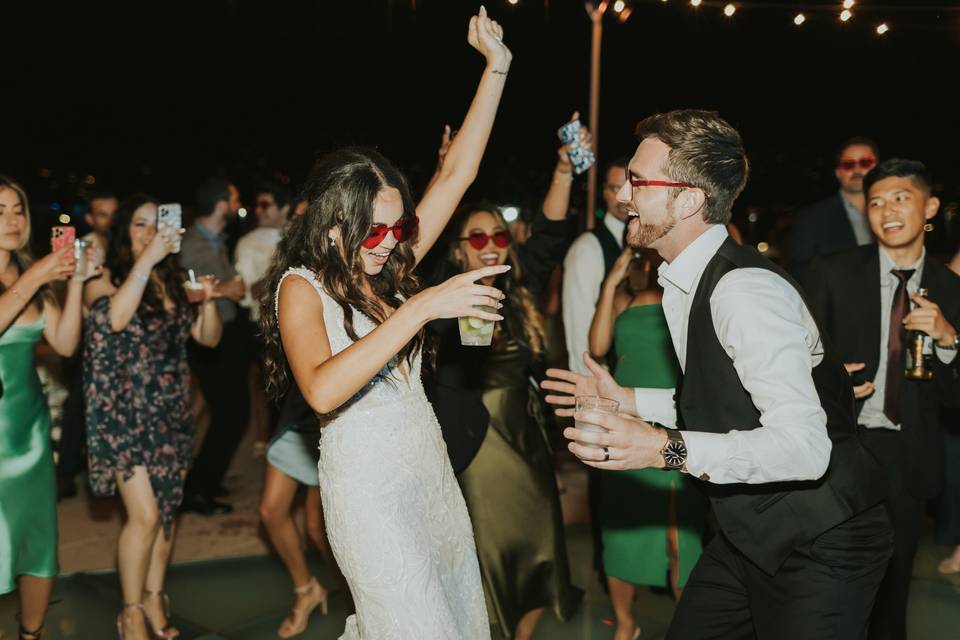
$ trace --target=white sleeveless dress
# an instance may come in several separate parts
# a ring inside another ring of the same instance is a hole
[[[333,414],[323,428],[319,446],[319,481],[328,537],[334,554],[353,594],[357,613],[347,619],[342,640],[482,640],[491,637],[471,524],[462,494],[453,472],[435,414],[424,393],[420,377],[421,359],[419,353],[409,370],[393,361]],[[345,332],[343,309],[324,291],[309,269],[292,267],[281,280],[294,273],[312,284],[322,299],[324,321],[333,355],[353,344]],[[353,321],[356,334],[362,338],[374,328],[372,321],[354,309]]]

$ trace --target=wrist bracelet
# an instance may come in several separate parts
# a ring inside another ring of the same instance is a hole
[[[502,75],[505,76],[509,73],[509,69],[504,71],[493,69],[495,70],[491,70],[491,73],[498,75]]]
[[[130,273],[138,280],[145,285],[149,280],[149,276],[135,270]]]

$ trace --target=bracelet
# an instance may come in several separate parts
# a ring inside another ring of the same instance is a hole
[[[144,284],[146,284],[149,280],[149,275],[146,275],[138,271],[134,270],[130,272],[137,280]]]
[[[493,69],[495,70],[491,70],[491,73],[498,75],[502,75],[504,76],[508,75],[509,69],[504,71]]]

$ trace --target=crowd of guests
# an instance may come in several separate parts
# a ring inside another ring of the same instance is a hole
[[[544,610],[569,620],[583,595],[570,578],[555,464],[556,420],[545,408],[536,382],[564,333],[570,369],[588,376],[606,367],[621,387],[677,389],[680,371],[663,308],[658,255],[624,246],[627,210],[619,195],[627,178],[628,158],[610,160],[600,171],[603,204],[594,229],[575,237],[569,213],[574,169],[562,146],[546,192],[522,234],[490,203],[459,204],[483,154],[499,95],[482,83],[453,150],[446,130],[435,175],[417,206],[404,178],[373,150],[343,150],[320,161],[298,195],[279,184],[265,183],[252,190],[258,227],[233,243],[227,233],[241,207],[239,188],[227,179],[209,179],[197,191],[192,222],[181,230],[158,226],[158,200],[142,194],[120,200],[105,192],[90,195],[86,255],[66,246],[36,260],[30,255],[31,219],[27,195],[17,182],[0,176],[0,503],[0,593],[19,591],[22,640],[39,639],[57,567],[56,476],[70,480],[84,466],[94,495],[119,495],[127,516],[118,538],[118,570],[123,598],[117,631],[123,639],[176,638],[163,583],[180,510],[213,516],[231,511],[223,481],[252,416],[267,464],[259,515],[291,577],[295,603],[277,633],[285,639],[303,633],[313,610],[327,611],[328,588],[310,574],[292,510],[296,493],[306,487],[306,534],[333,569],[350,553],[327,540],[327,522],[340,496],[316,448],[337,405],[309,386],[279,385],[272,352],[291,347],[278,324],[279,289],[289,274],[300,275],[310,296],[323,291],[323,318],[330,320],[348,302],[369,317],[384,321],[401,297],[369,309],[350,295],[350,273],[315,274],[297,269],[358,238],[370,250],[392,235],[399,243],[419,233],[411,216],[361,230],[340,219],[337,234],[318,238],[327,195],[371,176],[396,188],[402,212],[447,207],[443,226],[418,230],[437,243],[429,254],[398,253],[401,271],[383,270],[407,298],[424,287],[452,287],[459,275],[497,266],[475,284],[498,298],[500,321],[489,348],[462,347],[456,317],[432,316],[413,340],[431,356],[422,378],[471,519],[488,619],[496,637],[530,639]],[[835,160],[839,192],[797,213],[785,266],[806,292],[811,310],[853,379],[860,439],[887,474],[887,509],[894,527],[894,552],[874,609],[870,638],[905,638],[908,584],[927,506],[939,496],[937,542],[958,547],[938,568],[944,573],[960,573],[960,435],[942,411],[957,403],[956,329],[960,324],[959,254],[948,267],[925,252],[924,238],[940,206],[925,166],[912,160],[881,160],[876,143],[856,137],[842,146]],[[591,471],[590,494],[596,569],[608,590],[616,617],[615,640],[633,640],[642,634],[632,613],[638,587],[664,587],[678,600],[709,536],[708,503],[683,471]],[[34,351],[41,339],[71,363],[58,470],[54,470],[49,415],[35,370]],[[931,337],[932,380],[904,380],[902,331],[919,331]],[[209,427],[194,456],[195,416],[209,414]],[[345,588],[355,568],[346,563],[337,588]],[[355,339],[358,324],[346,323],[343,340]],[[562,328],[550,320],[561,297]],[[382,266],[376,252],[355,257]],[[96,267],[77,272],[78,257]],[[590,145],[590,133],[582,128],[580,144]]]

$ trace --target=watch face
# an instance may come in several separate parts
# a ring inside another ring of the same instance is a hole
[[[686,463],[687,451],[684,442],[676,440],[671,440],[663,450],[663,457],[667,466],[671,468],[680,468]]]

